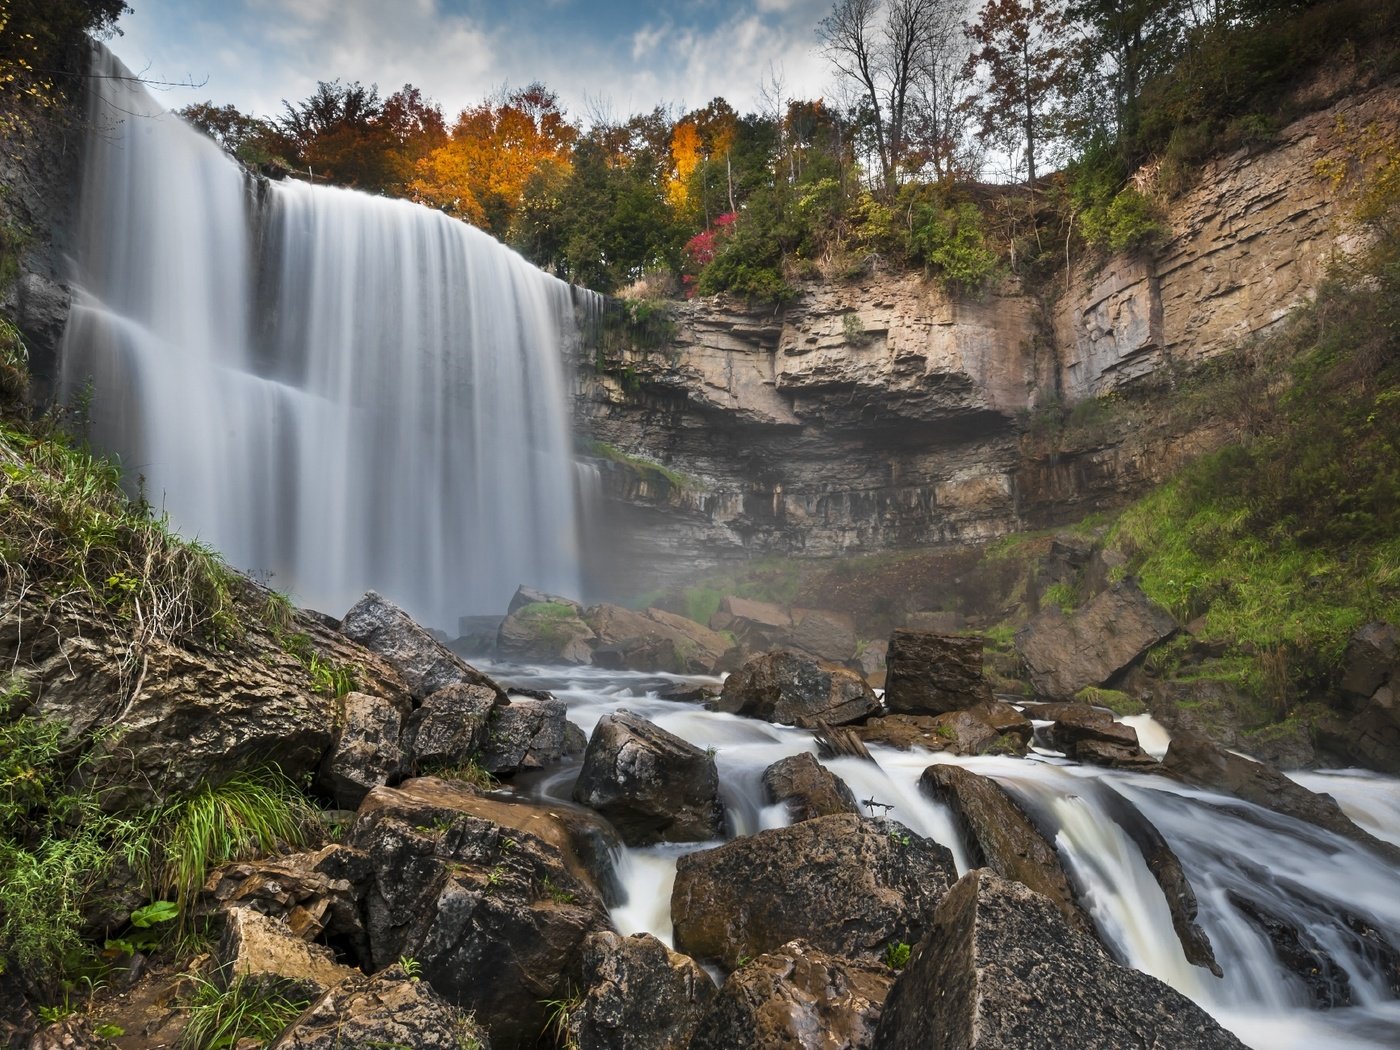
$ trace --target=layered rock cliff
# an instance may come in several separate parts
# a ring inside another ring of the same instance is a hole
[[[672,329],[632,342],[612,340],[580,369],[578,426],[594,440],[603,475],[603,531],[618,553],[597,567],[603,589],[645,589],[727,560],[772,553],[820,556],[983,539],[1066,520],[1119,503],[1169,475],[1186,460],[1229,439],[1236,424],[1227,404],[1185,422],[1167,410],[1177,377],[1274,329],[1319,286],[1335,253],[1349,249],[1344,202],[1320,172],[1346,155],[1361,128],[1391,136],[1400,126],[1400,88],[1393,83],[1320,109],[1284,128],[1266,149],[1242,150],[1207,164],[1193,188],[1167,205],[1165,240],[1151,252],[1069,259],[1070,267],[1036,288],[1010,278],[977,299],[956,298],[920,275],[879,271],[851,280],[808,285],[787,309],[756,306],[723,296],[677,304]],[[1046,444],[1031,433],[1033,412],[1111,395],[1136,401],[1134,413],[1118,426]]]

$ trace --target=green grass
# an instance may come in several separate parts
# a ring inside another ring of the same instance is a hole
[[[1145,713],[1148,707],[1141,701],[1129,694],[1116,690],[1088,686],[1074,695],[1076,701],[1094,706],[1107,708],[1119,716],[1130,716]]]
[[[178,1043],[179,1050],[228,1050],[246,1039],[254,1039],[261,1047],[270,1044],[310,1005],[310,1000],[294,997],[264,981],[241,977],[224,986],[195,974],[193,991],[181,1006],[190,1015]]]
[[[621,465],[635,473],[641,481],[661,487],[661,496],[672,490],[678,493],[694,492],[701,488],[699,481],[695,478],[649,459],[625,453],[611,445],[600,441],[591,441],[588,445],[589,451],[594,455]]]

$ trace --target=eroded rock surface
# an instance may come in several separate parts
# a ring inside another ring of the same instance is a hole
[[[1046,898],[985,868],[965,874],[940,903],[928,936],[916,946],[909,963],[890,991],[874,1044],[875,1050],[996,1050],[1063,1047],[1079,1050],[1122,1050],[1126,1047],[1151,1047],[1160,1050],[1244,1050],[1244,1045],[1192,1002],[1155,978],[1115,963],[1094,940],[1069,928],[1057,908]]]
[[[649,934],[635,934],[627,938],[611,930],[592,934],[585,945],[582,967],[582,1000],[569,1016],[568,1035],[578,1050],[667,1050],[688,1045],[716,991],[708,974],[690,958],[673,951]]]
[[[806,728],[816,728],[819,724],[840,725],[862,720],[879,709],[879,701],[867,683],[856,673],[845,668],[784,650],[776,650],[751,658],[726,679],[718,705],[720,711]]]
[[[891,635],[887,656],[884,703],[891,713],[933,715],[964,709],[980,702],[991,702],[990,688],[983,678],[983,643],[980,638],[942,634],[931,631],[898,629]]]
[[[838,776],[819,764],[812,754],[804,752],[781,760],[769,766],[763,773],[762,782],[770,804],[785,802],[793,823],[818,817],[843,813],[860,814],[854,794]]]

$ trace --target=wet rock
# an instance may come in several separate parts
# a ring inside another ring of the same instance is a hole
[[[369,856],[372,868],[363,903],[375,967],[383,967],[407,955],[421,964],[423,980],[451,1003],[473,1012],[500,1046],[533,1045],[548,1020],[547,1000],[568,998],[576,986],[585,938],[610,924],[604,906],[575,847],[571,830],[550,808],[486,798],[434,778],[420,778],[394,788],[375,788],[365,799],[347,842]]]
[[[717,701],[719,695],[718,690],[702,685],[692,685],[681,683],[658,689],[656,694],[658,699],[680,703],[689,703],[704,706],[708,706]]]
[[[837,776],[819,764],[812,754],[804,752],[781,760],[769,766],[763,773],[762,781],[770,804],[786,803],[792,822],[843,813],[860,814],[855,798],[848,786]]]
[[[879,961],[890,943],[915,943],[927,926],[933,909],[955,875],[950,852],[895,822],[840,815],[809,819],[787,828],[768,830],[679,858],[671,902],[677,948],[703,961],[714,961],[729,969],[799,938],[816,948],[849,958]]]
[[[567,707],[562,701],[517,698],[504,705],[491,708],[485,738],[477,759],[489,773],[501,775],[549,766],[561,760],[568,743],[567,724]]]
[[[232,907],[224,914],[224,929],[215,953],[219,966],[219,980],[226,986],[236,981],[249,981],[292,998],[315,998],[338,984],[354,971],[338,964],[329,950],[301,939],[280,919],[268,916],[250,907]]]
[[[972,708],[930,716],[896,714],[872,719],[854,730],[868,743],[879,743],[905,750],[916,747],[931,751],[964,755],[993,754],[1025,755],[1030,737],[1030,723],[1024,719],[1016,720],[1004,717],[1000,707],[1015,713],[1009,706],[987,701]]]
[[[1213,948],[1207,935],[1197,922],[1198,902],[1193,888],[1175,853],[1155,826],[1127,799],[1115,791],[1105,791],[1099,796],[1104,809],[1129,836],[1140,850],[1149,870],[1163,892],[1175,931],[1188,961],[1209,970],[1218,978],[1224,973],[1215,958]]]
[[[749,659],[725,680],[717,710],[805,728],[814,728],[820,723],[836,726],[860,721],[879,709],[879,702],[868,685],[858,674],[845,668],[782,650],[775,650]]]
[[[424,699],[421,706],[410,715],[404,736],[405,766],[414,772],[465,764],[486,746],[489,737],[488,728],[500,702],[498,694],[490,687],[459,682],[439,690]]]
[[[486,1030],[467,1014],[444,1000],[428,983],[414,979],[397,964],[371,977],[356,974],[331,989],[308,1009],[271,1046],[271,1050],[348,1050],[352,1048],[391,1047],[418,1050],[490,1050],[491,1044]]]
[[[1140,747],[1135,729],[1116,721],[1108,712],[1083,704],[1042,705],[1035,715],[1044,718],[1048,712],[1043,708],[1054,708],[1055,721],[1045,733],[1047,743],[1073,760],[1110,767],[1152,771],[1159,764]]]
[[[1343,732],[1336,737],[1345,753],[1353,757],[1355,761],[1369,768],[1393,775],[1400,775],[1400,683],[1392,680],[1378,688],[1369,700],[1361,704],[1345,725]]]
[[[896,629],[889,642],[884,702],[891,713],[932,715],[963,709],[991,699],[990,689],[983,677],[983,641],[979,638],[907,629]]]
[[[1267,940],[1279,964],[1300,980],[1314,1009],[1329,1009],[1352,1005],[1353,992],[1347,971],[1335,961],[1325,948],[1296,924],[1268,909],[1253,899],[1234,892],[1228,894],[1231,903]]]
[[[887,999],[874,1044],[875,1050],[980,1050],[1064,1047],[1076,1050],[1121,1050],[1129,1046],[1161,1050],[1245,1050],[1243,1045],[1192,1002],[1157,979],[1115,963],[1094,940],[1069,928],[1055,904],[1016,881],[1005,880],[986,868],[969,872],[950,890],[938,908],[929,934],[919,943]]]
[[[588,664],[592,662],[592,649],[598,637],[584,621],[578,605],[555,600],[547,600],[528,603],[514,609],[500,624],[496,639],[496,652],[507,659],[569,664]]]
[[[1355,632],[1349,642],[1342,663],[1343,671],[1341,687],[1344,692],[1358,698],[1369,699],[1385,684],[1393,680],[1400,665],[1400,630],[1388,623],[1378,621],[1367,624]]]
[[[641,933],[625,937],[611,930],[591,934],[584,948],[582,974],[583,998],[569,1016],[568,1036],[577,1050],[665,1050],[688,1046],[700,1020],[716,993],[709,975],[692,959],[671,950],[650,934]]]
[[[381,657],[400,674],[415,702],[420,702],[433,693],[449,685],[464,683],[483,686],[493,690],[504,700],[504,694],[491,679],[466,663],[419,625],[399,607],[373,591],[368,591],[346,614],[340,624],[340,632]]]
[[[372,787],[389,782],[399,774],[404,764],[400,741],[405,713],[387,699],[358,692],[351,692],[338,699],[335,731],[317,776],[317,786],[331,796],[339,808],[354,809]]]
[[[702,841],[722,837],[724,824],[714,757],[631,712],[620,710],[600,720],[589,743],[572,797],[606,816],[630,846],[665,841]]]
[[[1267,809],[1316,825],[1371,849],[1396,863],[1400,863],[1400,848],[1375,838],[1348,818],[1330,795],[1309,791],[1267,765],[1230,753],[1199,734],[1187,732],[1174,736],[1162,763],[1162,770],[1191,784],[1233,795]]]
[[[1175,632],[1178,624],[1170,614],[1152,603],[1133,580],[1116,583],[1068,616],[1054,606],[1043,609],[1016,633],[1015,644],[1038,696],[1067,700],[1086,686],[1103,686],[1158,642]]]
[[[973,867],[988,867],[1004,878],[1017,881],[1040,893],[1053,904],[1072,929],[1093,936],[1093,926],[1080,907],[1053,844],[1040,833],[1017,802],[993,780],[950,764],[929,765],[920,778],[920,789],[948,807],[968,849],[969,861]]]
[[[886,966],[843,959],[795,941],[751,961],[729,976],[700,1024],[688,1050],[856,1050],[867,1050],[872,1044],[885,998],[894,976]]]

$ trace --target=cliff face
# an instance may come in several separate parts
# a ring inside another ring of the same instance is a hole
[[[776,552],[813,556],[982,539],[1055,522],[1122,501],[1233,435],[1229,420],[1210,416],[1187,425],[1155,405],[1177,371],[1230,351],[1276,326],[1317,288],[1335,251],[1347,249],[1339,220],[1344,205],[1318,173],[1319,162],[1339,157],[1356,131],[1370,126],[1391,135],[1400,127],[1400,89],[1393,85],[1344,100],[1285,127],[1268,149],[1238,152],[1207,165],[1195,187],[1170,205],[1166,241],[1154,252],[1076,261],[1039,296],[1009,280],[979,301],[956,301],[919,275],[877,273],[854,281],[810,286],[787,310],[759,309],[726,297],[687,302],[677,308],[674,331],[657,346],[611,349],[581,374],[577,404],[580,428],[608,447],[603,469],[603,529],[620,554],[599,572],[604,587],[652,586],[727,559]],[[1138,401],[1130,425],[1048,445],[1027,434],[1032,409],[1053,400],[1071,404],[1115,392]],[[669,478],[624,462],[626,456],[664,463]]]

